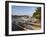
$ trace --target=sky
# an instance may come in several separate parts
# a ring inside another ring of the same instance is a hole
[[[12,10],[11,8],[12,12],[12,15],[28,15],[32,16],[35,11],[37,7],[31,6],[18,6],[12,5]]]

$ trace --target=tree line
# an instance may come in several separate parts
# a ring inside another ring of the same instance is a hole
[[[41,21],[41,7],[37,7],[36,11],[34,12],[32,17],[37,18],[35,19],[40,19]]]

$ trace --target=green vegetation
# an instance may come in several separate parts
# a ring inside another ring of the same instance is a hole
[[[37,8],[32,17],[36,18],[37,19],[41,19],[41,7],[37,7]]]

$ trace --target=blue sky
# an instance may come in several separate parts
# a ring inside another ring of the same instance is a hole
[[[32,15],[35,11],[37,7],[29,6],[17,6],[13,5],[12,8],[12,15],[28,15],[32,16]]]

